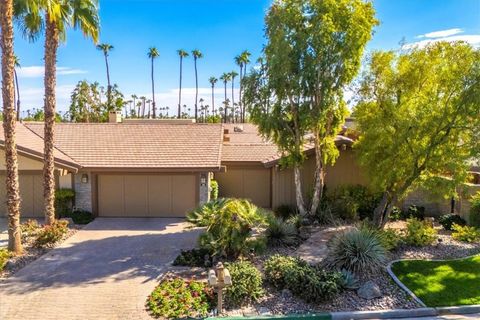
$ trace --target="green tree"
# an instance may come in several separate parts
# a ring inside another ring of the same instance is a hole
[[[192,51],[192,55],[194,59],[195,77],[196,90],[195,97],[195,119],[197,122],[198,118],[198,81],[197,64],[197,60],[203,57],[203,54],[197,49],[196,49]]]
[[[267,44],[264,50],[264,56],[260,70],[254,71],[252,77],[248,81],[250,87],[248,95],[252,106],[252,119],[258,124],[263,135],[272,139],[286,156],[285,164],[293,168],[295,178],[297,207],[302,214],[315,212],[322,196],[326,165],[334,163],[338,155],[334,140],[342,125],[347,111],[343,96],[344,89],[358,73],[364,48],[371,37],[373,26],[377,23],[372,3],[360,0],[278,0],[273,3],[266,16],[266,32]],[[306,208],[302,193],[302,185],[300,175],[300,167],[304,160],[303,149],[306,133],[309,133],[309,142],[314,144],[316,164],[313,195],[309,209]]]
[[[151,60],[151,72],[152,92],[152,110],[153,118],[156,118],[156,111],[155,94],[154,75],[154,59],[156,59],[160,55],[156,47],[152,47],[150,48],[149,49],[148,56]]]
[[[444,196],[456,196],[455,187],[466,181],[472,158],[478,158],[480,137],[480,51],[464,43],[452,43],[440,42],[421,49],[417,48],[407,52],[375,52],[369,60],[368,68],[362,77],[359,89],[359,102],[355,109],[355,114],[361,135],[356,145],[359,152],[360,162],[365,168],[370,177],[372,185],[378,190],[383,192],[382,200],[374,212],[374,222],[381,227],[386,223],[393,206],[410,192],[418,187],[422,187]]]
[[[240,115],[241,113],[240,120],[241,122],[245,122],[245,109],[243,106],[242,94],[243,90],[243,79],[247,72],[247,66],[249,62],[250,64],[250,59],[251,54],[248,50],[244,50],[241,54],[237,55],[234,59],[235,63],[239,66],[239,78],[240,76],[239,84],[240,82],[239,89],[239,101]]]
[[[215,77],[213,76],[209,78],[209,83],[211,84],[212,94],[211,92],[212,98],[212,114],[214,117],[215,113],[215,85],[218,81],[219,80]]]
[[[111,96],[111,90],[112,88],[110,78],[109,66],[108,59],[110,51],[114,49],[113,45],[112,45],[105,43],[101,43],[103,44],[98,44],[96,47],[98,50],[103,52],[106,67],[107,83],[107,102],[108,106],[110,106],[112,101]]]
[[[180,60],[180,67],[179,86],[179,94],[178,111],[178,115],[177,113],[178,118],[181,118],[181,101],[182,81],[183,63],[183,59],[189,56],[188,52],[182,49],[177,50]]]
[[[69,28],[80,29],[85,36],[91,38],[96,43],[98,39],[99,29],[98,2],[94,0],[25,0],[16,2],[16,9],[15,13],[25,34],[31,39],[36,39],[45,27],[45,50],[44,54],[45,68],[45,75],[44,79],[45,95],[44,109],[45,115],[44,138],[44,168],[43,173],[44,179],[43,183],[44,187],[45,219],[46,224],[52,224],[55,220],[55,210],[54,206],[55,192],[54,143],[54,132],[56,101],[56,72],[57,52],[59,44],[65,40]]]

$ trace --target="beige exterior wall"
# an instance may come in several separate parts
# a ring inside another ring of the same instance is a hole
[[[43,217],[43,179],[41,173],[21,173],[19,176],[20,193],[21,201],[21,217]],[[5,200],[6,196],[5,179],[5,174],[0,174],[0,199],[4,199],[0,203],[0,216],[7,216],[7,213]]]
[[[42,161],[34,160],[30,158],[20,155],[18,155],[19,170],[42,170],[43,168],[43,163]],[[4,150],[0,150],[0,170],[6,170],[5,163],[5,154]]]
[[[71,189],[73,188],[72,183],[72,175],[71,173],[67,173],[67,174],[59,176],[59,188],[62,189]]]
[[[215,173],[215,178],[219,185],[219,197],[231,197],[249,199],[255,204],[260,207],[269,208],[271,207],[271,169],[260,166],[243,166],[227,165],[227,172]]]

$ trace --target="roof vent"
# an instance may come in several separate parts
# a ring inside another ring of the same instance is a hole
[[[122,116],[121,111],[110,111],[109,114],[109,123],[121,123],[122,121]]]
[[[244,129],[243,125],[237,125],[239,126],[234,126],[234,132],[238,132],[237,133],[245,131],[244,130]]]

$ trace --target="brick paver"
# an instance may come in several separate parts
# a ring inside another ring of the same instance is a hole
[[[19,319],[40,319],[44,320],[55,319],[150,319],[144,307],[146,298],[155,286],[160,276],[164,273],[180,250],[195,246],[199,230],[185,229],[186,224],[179,219],[105,219],[99,218],[67,240],[61,245],[17,272],[14,276],[0,282],[0,320]]]

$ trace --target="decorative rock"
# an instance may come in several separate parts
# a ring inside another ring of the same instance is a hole
[[[261,316],[272,315],[272,312],[266,307],[259,307],[257,310],[258,314]]]
[[[357,291],[358,296],[364,299],[369,300],[382,297],[382,294],[380,289],[379,286],[372,281],[368,281],[360,287]]]
[[[289,299],[293,296],[292,295],[291,291],[287,289],[283,289],[281,292],[281,297],[284,299]]]

